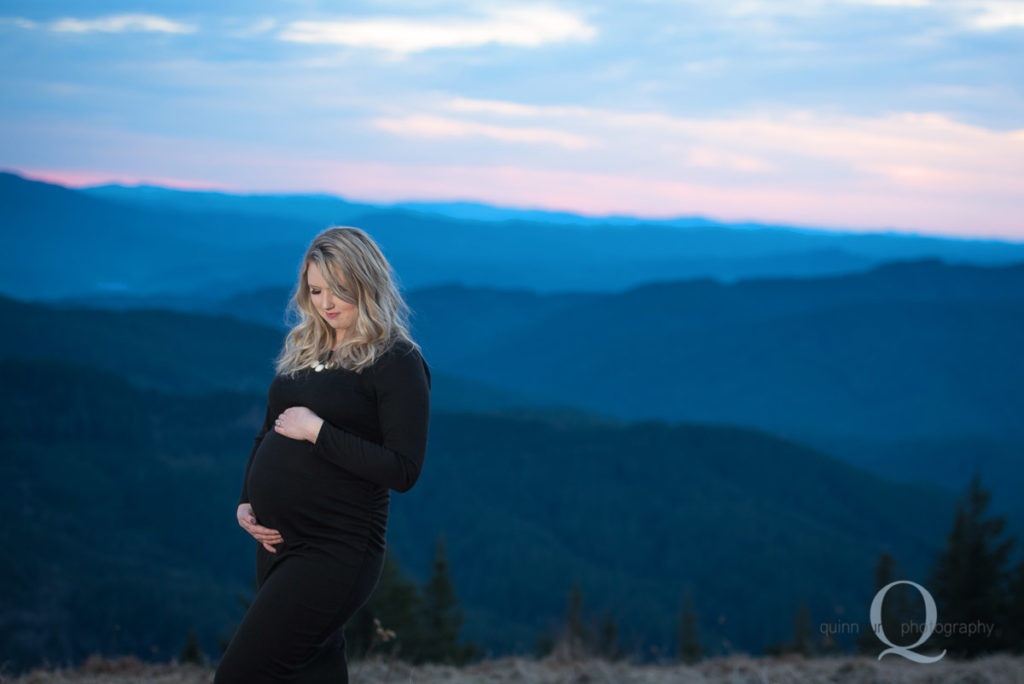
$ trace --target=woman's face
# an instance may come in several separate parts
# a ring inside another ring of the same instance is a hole
[[[335,331],[335,341],[340,342],[348,328],[353,325],[356,319],[357,308],[355,304],[335,296],[328,287],[327,283],[318,267],[315,263],[310,262],[307,269],[307,277],[311,302],[319,314]],[[335,273],[343,288],[347,288],[347,283],[340,273]]]

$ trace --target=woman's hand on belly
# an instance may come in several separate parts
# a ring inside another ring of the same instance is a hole
[[[315,444],[320,429],[324,421],[318,415],[308,408],[303,406],[294,406],[287,409],[280,414],[275,421],[275,432],[296,440],[305,440]]]
[[[266,549],[275,554],[276,552],[272,545],[282,543],[283,539],[278,531],[259,525],[256,521],[255,515],[249,503],[243,503],[238,506],[236,516],[240,526],[253,536],[256,540],[261,542]]]

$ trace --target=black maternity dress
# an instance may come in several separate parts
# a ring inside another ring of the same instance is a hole
[[[247,465],[239,503],[249,502],[259,524],[279,531],[283,539],[273,554],[256,541],[257,592],[216,671],[215,684],[281,682],[310,684],[348,682],[343,625],[368,599],[381,575],[391,489],[407,492],[419,478],[426,450],[429,412],[430,369],[418,350],[401,338],[360,374],[337,366],[319,371],[304,368],[293,379],[279,374],[270,385],[265,422],[258,434]],[[273,429],[275,417],[291,406],[305,406],[325,420],[315,442],[288,438]]]

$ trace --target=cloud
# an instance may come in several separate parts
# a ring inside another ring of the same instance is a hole
[[[975,11],[968,21],[972,26],[980,30],[994,30],[1024,27],[1024,2],[999,0],[970,3],[975,7]]]
[[[1024,3],[1019,0],[846,0],[847,4],[899,8],[911,8],[931,11],[939,16],[947,15],[953,24],[962,29],[989,31],[1024,27]],[[804,7],[815,9],[818,3],[811,0],[804,0]],[[790,1],[799,4],[799,0]]]
[[[697,146],[691,149],[687,157],[688,164],[693,167],[700,167],[726,169],[748,173],[760,173],[774,170],[775,166],[764,160],[744,154]]]
[[[267,17],[254,20],[239,28],[232,29],[228,33],[231,37],[240,38],[250,38],[263,35],[271,31],[278,26],[279,21],[273,18]]]
[[[749,114],[733,117],[684,117],[656,112],[641,112],[582,107],[547,106],[457,97],[437,103],[440,109],[481,116],[490,127],[511,119],[521,126],[524,119],[549,131],[570,131],[589,140],[601,141],[602,157],[597,164],[613,158],[618,167],[628,165],[636,173],[655,177],[700,179],[705,172],[714,171],[713,179],[718,183],[750,185],[754,177],[775,183],[809,184],[832,191],[849,184],[890,192],[896,190],[990,197],[1000,196],[1009,201],[1024,194],[1024,129],[1002,131],[966,124],[938,113],[906,112],[870,117],[795,110]],[[578,168],[593,168],[594,158],[586,157]],[[461,121],[465,130],[473,130],[473,122]]]
[[[413,153],[387,162],[362,159],[347,146],[340,154],[314,153],[297,145],[282,146],[269,141],[194,141],[187,137],[166,137],[77,126],[70,131],[44,124],[30,130],[58,143],[70,138],[103,151],[104,174],[59,169],[53,165],[7,163],[13,169],[49,169],[45,177],[79,183],[156,182],[176,187],[235,189],[240,192],[326,192],[361,201],[472,200],[502,205],[572,211],[589,215],[615,214],[654,217],[701,215],[727,220],[891,230],[895,227],[939,234],[1024,240],[1024,176],[1021,167],[1024,132],[990,131],[958,123],[938,115],[907,114],[888,117],[853,119],[801,113],[749,119],[681,119],[655,114],[610,112],[602,127],[623,124],[633,115],[650,126],[643,134],[609,128],[608,150],[571,168],[555,163],[533,148],[517,160],[495,154],[465,156],[455,147],[443,157],[433,153],[426,158]],[[665,160],[673,150],[743,149],[777,164],[778,168],[754,174],[732,171],[725,177],[710,167],[628,169],[618,159],[639,143],[668,148],[656,150]],[[827,171],[788,177],[787,164],[798,163],[785,152],[802,143],[808,152],[836,165],[841,158],[859,177],[835,177]],[[708,136],[692,144],[678,137],[677,128]],[[560,154],[556,161],[571,160],[577,155]],[[733,137],[735,149],[722,145]]]
[[[62,18],[50,23],[48,27],[51,31],[77,33],[104,32],[110,33],[137,32],[190,33],[195,32],[196,27],[171,20],[157,15],[145,14],[122,14],[87,20],[72,18]]]
[[[13,24],[21,28],[30,29],[40,28],[60,33],[95,33],[154,32],[179,34],[192,33],[197,30],[195,26],[174,21],[158,15],[135,13],[127,13],[90,19],[84,19],[65,17],[46,23],[20,18],[2,18],[0,22]]]
[[[575,14],[548,6],[510,7],[491,10],[481,17],[439,17],[418,19],[380,18],[339,21],[295,21],[286,26],[278,36],[281,40],[302,43],[376,48],[404,55],[432,49],[477,47],[492,43],[520,47],[537,47],[544,44],[574,40],[587,41],[596,36],[596,29]]]
[[[542,116],[561,116],[586,115],[594,110],[583,107],[555,106],[539,106],[513,102],[494,100],[487,100],[459,97],[448,99],[444,104],[444,108],[454,111],[484,113],[504,115],[519,117]]]
[[[932,0],[849,0],[847,1],[857,4],[896,7],[929,7],[935,4]]]
[[[504,142],[555,145],[563,148],[578,150],[597,146],[597,142],[579,135],[552,129],[502,126],[428,115],[415,115],[399,118],[379,118],[372,121],[373,126],[396,135],[427,138],[472,137],[485,137]]]
[[[0,19],[0,25],[8,24],[25,29],[32,29],[37,28],[38,24],[34,21],[19,17],[4,17]]]
[[[226,183],[156,175],[115,173],[74,169],[22,168],[17,172],[25,178],[76,188],[83,188],[111,184],[119,184],[127,186],[155,186],[185,190],[201,191],[242,192],[242,188]]]
[[[833,2],[818,0],[789,0],[782,2],[775,0],[739,0],[711,7],[711,12],[718,12],[735,20],[741,20],[733,27],[752,35],[765,34],[776,38],[778,34],[794,31],[794,26],[788,22],[813,19],[844,18],[855,21],[858,15],[873,13],[911,12],[910,16],[916,16],[945,25],[947,31],[960,32],[991,31],[1024,27],[1024,3],[1020,0],[837,0]],[[907,30],[912,31],[914,25],[908,25]]]

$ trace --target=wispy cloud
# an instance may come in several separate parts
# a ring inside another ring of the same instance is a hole
[[[716,170],[715,182],[753,187],[747,180],[756,175],[771,183],[801,183],[830,194],[851,183],[888,192],[898,189],[915,192],[1001,198],[1011,204],[1024,195],[1024,130],[999,131],[962,123],[942,114],[907,112],[874,117],[819,113],[796,110],[728,117],[681,117],[658,112],[634,112],[582,107],[544,106],[458,97],[439,103],[439,108],[486,117],[488,126],[501,125],[501,120],[531,121],[547,130],[570,130],[591,140],[602,141],[604,156],[616,161],[608,167],[629,164],[636,172],[653,176],[687,178],[700,183],[704,172]],[[580,168],[593,168],[594,160],[588,156]],[[463,120],[461,125],[470,130],[474,124]]]
[[[993,236],[1024,240],[1020,198],[1024,196],[1024,175],[1019,171],[1024,132],[995,134],[930,116],[867,121],[848,135],[811,115],[782,124],[763,121],[701,122],[706,133],[723,127],[742,137],[789,131],[776,145],[808,144],[818,153],[832,145],[852,159],[851,150],[866,142],[876,145],[899,138],[895,132],[921,128],[925,134],[875,161],[868,149],[861,160],[861,178],[830,178],[828,173],[803,173],[796,182],[786,176],[785,157],[768,157],[784,167],[753,175],[751,183],[724,182],[708,167],[697,167],[696,174],[653,168],[640,172],[613,162],[560,169],[538,154],[524,156],[522,164],[501,158],[471,159],[454,154],[447,157],[386,162],[310,154],[306,150],[253,143],[193,142],[188,138],[167,138],[108,131],[94,139],[95,147],[112,150],[104,159],[106,174],[60,169],[54,166],[18,165],[57,182],[159,182],[175,187],[243,188],[249,192],[329,192],[353,199],[375,201],[472,199],[501,205],[566,210],[589,215],[616,214],[657,217],[701,214],[713,218],[869,229],[926,229],[933,234]],[[619,154],[637,139],[628,135],[619,147],[610,149],[605,158]],[[1014,145],[998,159],[986,160],[994,147]],[[959,167],[938,163],[964,154],[966,163]],[[651,139],[665,142],[665,128],[651,129]],[[985,143],[972,158],[972,142]],[[61,130],[51,130],[49,136],[61,142]]]
[[[276,19],[269,17],[264,17],[257,20],[248,22],[240,27],[229,30],[228,35],[237,38],[250,38],[267,34],[278,26],[280,22]]]
[[[11,25],[19,28],[28,29],[36,29],[39,25],[37,22],[20,17],[2,17],[0,20],[0,25]]]
[[[849,2],[856,4],[895,7],[912,7],[916,8],[925,7],[929,7],[935,4],[933,0],[846,0]]]
[[[1024,27],[1024,3],[1019,0],[845,0],[846,5],[885,8],[928,10],[938,16],[946,15],[955,27],[970,30],[997,30]],[[732,13],[749,15],[820,14],[827,11],[827,5],[817,0],[790,0],[786,3],[771,3],[764,0],[748,0],[733,7]]]
[[[980,30],[994,30],[1024,27],[1024,2],[1005,0],[990,0],[972,3],[974,10],[973,14],[969,19],[970,24]]]
[[[597,141],[575,134],[555,129],[527,127],[504,126],[429,115],[413,115],[405,117],[373,119],[372,124],[382,130],[402,136],[430,138],[473,137],[483,137],[510,143],[545,144],[576,150],[585,149],[598,146]]]
[[[293,21],[277,35],[281,40],[302,43],[344,45],[352,47],[377,48],[401,54],[408,54],[437,48],[467,48],[493,44],[523,47],[537,47],[544,44],[568,41],[588,41],[596,35],[596,28],[574,13],[548,6],[508,7],[490,10],[481,17],[439,17],[411,19],[390,17],[333,21]]]
[[[692,146],[686,158],[690,167],[701,168],[723,169],[745,173],[762,173],[772,171],[776,169],[775,165],[762,159],[749,155],[719,149],[697,146]]]
[[[198,30],[196,26],[175,21],[158,15],[139,13],[126,13],[89,19],[65,17],[49,22],[39,22],[22,18],[5,18],[0,21],[27,29],[44,29],[60,33],[96,33],[152,32],[180,34],[192,33]]]
[[[155,175],[122,174],[98,171],[86,171],[71,169],[24,168],[19,170],[19,174],[27,178],[72,187],[86,187],[110,184],[121,184],[127,186],[155,186],[185,190],[206,191],[230,191],[241,192],[242,188],[221,182],[214,182],[183,178]]]
[[[446,109],[462,112],[471,112],[503,115],[519,117],[554,116],[570,116],[579,115],[584,116],[595,111],[589,108],[574,106],[547,106],[531,105],[522,103],[496,100],[488,100],[460,97],[455,97],[447,100],[442,106]]]

